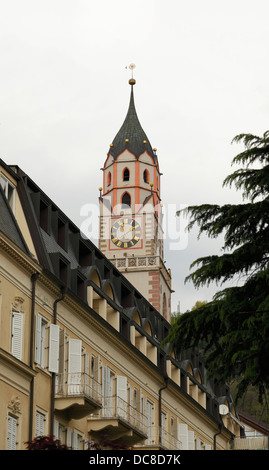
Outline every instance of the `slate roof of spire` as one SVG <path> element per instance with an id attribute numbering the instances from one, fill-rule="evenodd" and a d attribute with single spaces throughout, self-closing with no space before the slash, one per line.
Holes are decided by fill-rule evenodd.
<path id="1" fill-rule="evenodd" d="M 133 84 L 131 84 L 131 93 L 129 106 L 127 114 L 125 119 L 119 131 L 115 137 L 110 148 L 110 153 L 114 158 L 114 159 L 126 149 L 133 153 L 138 160 L 140 155 L 144 153 L 145 150 L 152 156 L 155 162 L 156 156 L 152 148 L 147 136 L 142 127 L 138 118 L 135 107 L 134 100 Z M 125 140 L 128 139 L 128 142 Z"/>

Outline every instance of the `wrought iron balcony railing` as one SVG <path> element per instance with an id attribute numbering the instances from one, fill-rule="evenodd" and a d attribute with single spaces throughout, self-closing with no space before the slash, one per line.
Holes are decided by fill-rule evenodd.
<path id="1" fill-rule="evenodd" d="M 102 403 L 101 386 L 98 382 L 88 375 L 87 373 L 68 373 L 60 374 L 56 375 L 56 385 L 55 396 L 60 398 L 77 397 L 84 397 L 89 398 L 99 403 Z"/>
<path id="2" fill-rule="evenodd" d="M 99 412 L 99 416 L 94 416 L 90 419 L 97 421 L 97 420 L 116 419 L 124 423 L 129 427 L 145 435 L 145 439 L 147 436 L 147 428 L 146 417 L 145 415 L 118 396 L 110 396 L 108 397 L 103 397 L 103 407 Z"/>

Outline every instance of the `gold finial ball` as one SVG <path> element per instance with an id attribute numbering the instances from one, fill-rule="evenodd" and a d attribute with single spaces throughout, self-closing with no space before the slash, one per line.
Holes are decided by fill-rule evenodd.
<path id="1" fill-rule="evenodd" d="M 148 141 L 144 140 L 143 143 L 146 144 L 147 142 Z"/>
<path id="2" fill-rule="evenodd" d="M 99 191 L 102 191 L 102 187 L 99 187 Z"/>
<path id="3" fill-rule="evenodd" d="M 129 81 L 130 86 L 131 85 L 135 85 L 136 84 L 136 80 L 133 78 L 132 77 Z"/>
<path id="4" fill-rule="evenodd" d="M 153 187 L 153 183 L 150 183 L 150 186 Z"/>
<path id="5" fill-rule="evenodd" d="M 125 142 L 129 142 L 129 139 L 127 138 L 126 137 Z"/>
<path id="6" fill-rule="evenodd" d="M 111 142 L 110 147 L 113 147 L 114 144 L 112 143 Z"/>

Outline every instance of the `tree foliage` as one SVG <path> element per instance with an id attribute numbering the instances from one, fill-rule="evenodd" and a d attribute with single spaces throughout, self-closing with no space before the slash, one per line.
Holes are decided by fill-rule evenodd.
<path id="1" fill-rule="evenodd" d="M 213 282 L 223 287 L 213 298 L 211 302 L 202 305 L 197 309 L 179 316 L 173 324 L 166 341 L 172 343 L 178 352 L 190 347 L 194 348 L 203 347 L 207 368 L 212 376 L 221 381 L 228 381 L 235 377 L 240 377 L 237 392 L 237 398 L 241 396 L 250 385 L 259 388 L 261 398 L 269 384 L 269 130 L 261 137 L 249 134 L 240 134 L 234 138 L 233 142 L 244 144 L 244 150 L 233 159 L 232 164 L 238 164 L 242 167 L 225 178 L 223 185 L 230 187 L 234 185 L 236 189 L 242 191 L 243 204 L 227 204 L 222 206 L 210 204 L 186 207 L 185 211 L 190 216 L 189 231 L 197 224 L 199 228 L 199 236 L 205 234 L 212 239 L 224 234 L 224 245 L 220 255 L 212 255 L 200 258 L 194 261 L 190 267 L 195 270 L 185 279 L 192 282 L 196 288 Z M 231 287 L 222 286 L 228 280 Z"/>

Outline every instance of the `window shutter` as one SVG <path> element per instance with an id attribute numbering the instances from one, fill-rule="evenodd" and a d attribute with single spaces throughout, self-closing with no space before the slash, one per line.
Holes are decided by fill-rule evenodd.
<path id="1" fill-rule="evenodd" d="M 8 416 L 8 423 L 7 442 L 7 450 L 16 450 L 17 430 L 17 418 L 11 417 L 13 416 Z"/>
<path id="2" fill-rule="evenodd" d="M 113 395 L 112 384 L 112 380 L 113 380 L 110 368 L 107 366 L 102 366 L 102 387 L 103 409 L 103 415 L 106 416 L 112 416 L 113 414 L 113 400 L 112 393 Z"/>
<path id="3" fill-rule="evenodd" d="M 72 450 L 79 450 L 80 446 L 80 438 L 79 434 L 75 431 L 73 431 L 72 436 Z"/>
<path id="4" fill-rule="evenodd" d="M 12 315 L 12 355 L 21 361 L 22 357 L 22 338 L 23 318 L 23 314 L 17 312 L 13 312 Z"/>
<path id="5" fill-rule="evenodd" d="M 68 427 L 66 430 L 66 445 L 69 447 L 73 446 L 72 445 L 72 429 Z"/>
<path id="6" fill-rule="evenodd" d="M 202 443 L 200 438 L 196 438 L 196 450 L 202 450 Z"/>
<path id="7" fill-rule="evenodd" d="M 188 450 L 195 450 L 194 447 L 194 432 L 192 431 L 188 431 Z"/>
<path id="8" fill-rule="evenodd" d="M 81 375 L 81 352 L 82 344 L 81 340 L 73 339 L 69 339 L 69 344 L 68 367 L 68 394 L 76 394 L 80 393 Z"/>
<path id="9" fill-rule="evenodd" d="M 123 376 L 117 376 L 117 402 L 118 414 L 124 418 L 126 418 L 127 408 L 127 377 Z"/>
<path id="10" fill-rule="evenodd" d="M 36 437 L 39 436 L 43 436 L 44 434 L 44 429 L 45 417 L 42 413 L 38 412 L 36 412 Z"/>
<path id="11" fill-rule="evenodd" d="M 53 433 L 56 439 L 59 439 L 59 423 L 58 421 L 54 419 L 53 426 Z"/>
<path id="12" fill-rule="evenodd" d="M 69 350 L 68 365 L 68 369 L 69 373 L 81 373 L 81 352 L 82 344 L 81 340 L 71 339 L 69 339 Z"/>
<path id="13" fill-rule="evenodd" d="M 117 396 L 119 397 L 126 402 L 127 402 L 127 377 L 123 376 L 117 376 Z"/>
<path id="14" fill-rule="evenodd" d="M 182 443 L 182 450 L 188 450 L 188 429 L 187 424 L 179 423 L 178 430 L 178 438 Z"/>
<path id="15" fill-rule="evenodd" d="M 205 450 L 211 450 L 211 445 L 209 444 L 205 444 Z"/>
<path id="16" fill-rule="evenodd" d="M 60 329 L 58 325 L 51 324 L 50 327 L 50 331 L 49 352 L 49 371 L 51 372 L 58 373 L 59 371 L 59 335 Z"/>
<path id="17" fill-rule="evenodd" d="M 37 314 L 36 317 L 36 322 L 35 341 L 35 362 L 38 364 L 42 363 L 41 362 L 41 333 L 42 319 L 41 315 Z"/>

